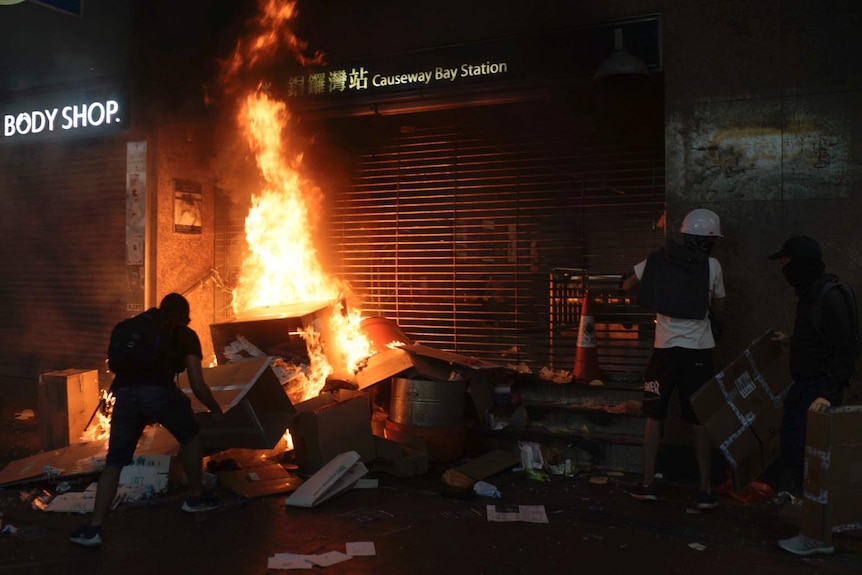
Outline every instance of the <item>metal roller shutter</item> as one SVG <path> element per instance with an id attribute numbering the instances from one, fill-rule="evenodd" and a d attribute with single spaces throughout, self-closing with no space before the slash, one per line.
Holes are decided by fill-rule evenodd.
<path id="1" fill-rule="evenodd" d="M 126 145 L 124 141 L 105 139 L 77 139 L 67 141 L 6 145 L 0 148 L 0 215 L 3 240 L 0 244 L 3 278 L 0 287 L 3 320 L 0 331 L 0 376 L 33 378 L 46 371 L 69 368 L 102 369 L 109 331 L 124 314 L 127 285 L 125 253 L 125 175 Z"/>
<path id="2" fill-rule="evenodd" d="M 501 106 L 351 120 L 359 154 L 353 185 L 338 194 L 330 222 L 331 242 L 340 248 L 340 275 L 366 296 L 362 309 L 366 314 L 388 316 L 419 341 L 461 353 L 509 363 L 572 369 L 581 301 L 586 284 L 590 287 L 599 340 L 600 362 L 604 371 L 641 371 L 652 344 L 652 316 L 635 307 L 618 289 L 619 276 L 663 241 L 663 231 L 654 226 L 664 210 L 664 148 L 661 121 L 636 133 L 614 133 L 583 129 L 533 102 Z"/>

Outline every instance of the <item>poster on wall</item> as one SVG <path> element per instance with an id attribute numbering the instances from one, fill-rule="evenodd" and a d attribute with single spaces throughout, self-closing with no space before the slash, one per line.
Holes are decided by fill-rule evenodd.
<path id="1" fill-rule="evenodd" d="M 173 213 L 173 229 L 175 233 L 194 234 L 202 234 L 202 188 L 201 183 L 183 180 L 174 180 L 173 184 L 174 190 Z"/>
<path id="2" fill-rule="evenodd" d="M 125 204 L 126 210 L 126 259 L 127 269 L 126 312 L 135 313 L 143 310 L 145 293 L 145 248 L 147 181 L 146 175 L 147 145 L 145 141 L 127 143 Z"/>

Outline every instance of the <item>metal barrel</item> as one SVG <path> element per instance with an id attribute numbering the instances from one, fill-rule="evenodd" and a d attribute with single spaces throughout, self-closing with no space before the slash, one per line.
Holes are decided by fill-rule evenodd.
<path id="1" fill-rule="evenodd" d="M 391 400 L 389 418 L 396 423 L 403 425 L 425 427 L 446 427 L 456 425 L 463 425 L 463 416 L 465 396 L 465 383 L 457 381 L 441 381 L 401 378 L 392 378 Z"/>

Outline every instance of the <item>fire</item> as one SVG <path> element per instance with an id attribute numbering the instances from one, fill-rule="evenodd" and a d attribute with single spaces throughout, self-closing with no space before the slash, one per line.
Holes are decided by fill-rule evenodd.
<path id="1" fill-rule="evenodd" d="M 310 182 L 303 180 L 300 175 L 301 155 L 291 160 L 285 157 L 282 138 L 290 116 L 284 103 L 274 100 L 264 93 L 256 92 L 248 96 L 237 120 L 244 130 L 250 148 L 255 154 L 257 165 L 265 181 L 265 188 L 253 196 L 250 210 L 245 223 L 245 228 L 249 251 L 243 263 L 239 283 L 234 292 L 233 307 L 235 313 L 262 307 L 312 301 L 332 301 L 338 298 L 342 290 L 341 282 L 325 273 L 318 259 L 313 237 L 318 221 L 319 190 Z"/>
<path id="2" fill-rule="evenodd" d="M 100 401 L 99 406 L 90 422 L 79 438 L 81 442 L 90 442 L 107 440 L 110 434 L 112 409 L 115 402 L 115 398 L 111 392 L 103 389 L 100 393 Z"/>
<path id="3" fill-rule="evenodd" d="M 268 307 L 309 303 L 313 309 L 332 306 L 326 326 L 310 325 L 300 334 L 307 344 L 310 364 L 302 395 L 307 398 L 318 394 L 329 374 L 353 372 L 370 353 L 371 345 L 360 329 L 361 313 L 348 305 L 349 285 L 324 271 L 314 241 L 320 214 L 321 190 L 302 174 L 302 154 L 290 155 L 287 148 L 291 115 L 285 103 L 274 97 L 260 85 L 241 99 L 237 119 L 240 130 L 254 156 L 263 182 L 261 190 L 253 195 L 245 226 L 248 249 L 233 296 L 233 310 L 236 314 Z M 302 55 L 305 45 L 286 26 L 295 15 L 295 3 L 276 0 L 264 0 L 256 23 L 259 29 L 248 42 L 240 43 L 223 70 L 222 81 L 230 83 L 236 80 L 241 71 L 251 69 L 276 54 L 279 46 L 286 45 L 303 64 L 322 61 L 319 53 L 312 59 Z"/>

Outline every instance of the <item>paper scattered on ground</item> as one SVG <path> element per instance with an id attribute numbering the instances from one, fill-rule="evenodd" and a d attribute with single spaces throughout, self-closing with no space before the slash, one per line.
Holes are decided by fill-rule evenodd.
<path id="1" fill-rule="evenodd" d="M 306 556 L 307 560 L 315 565 L 324 567 L 336 564 L 350 559 L 351 556 L 338 551 L 330 551 L 322 554 Z"/>
<path id="2" fill-rule="evenodd" d="M 346 553 L 334 550 L 319 554 L 307 555 L 288 553 L 277 553 L 267 559 L 267 569 L 285 570 L 290 569 L 312 569 L 316 566 L 325 567 L 346 561 L 354 557 L 367 556 L 376 556 L 376 551 L 373 542 L 346 542 Z"/>
<path id="3" fill-rule="evenodd" d="M 83 492 L 74 492 L 68 491 L 54 497 L 43 506 L 37 507 L 45 511 L 54 512 L 81 513 L 89 513 L 94 511 L 96 488 L 97 484 L 93 481 Z M 152 497 L 154 493 L 152 486 L 136 484 L 125 484 L 119 486 L 112 507 L 113 508 L 124 502 L 133 502 Z"/>
<path id="4" fill-rule="evenodd" d="M 696 542 L 692 542 L 687 546 L 695 550 L 702 551 L 706 549 L 706 546 Z"/>
<path id="5" fill-rule="evenodd" d="M 287 553 L 280 553 L 268 558 L 267 569 L 280 569 L 284 570 L 289 569 L 313 569 L 314 565 L 306 559 L 304 555 L 300 555 Z"/>
<path id="6" fill-rule="evenodd" d="M 346 542 L 346 553 L 352 557 L 361 556 L 376 556 L 376 550 L 373 542 Z"/>
<path id="7" fill-rule="evenodd" d="M 549 523 L 544 506 L 540 505 L 513 505 L 501 504 L 499 505 L 486 505 L 488 521 L 499 522 L 511 522 L 518 521 L 536 523 Z"/>

